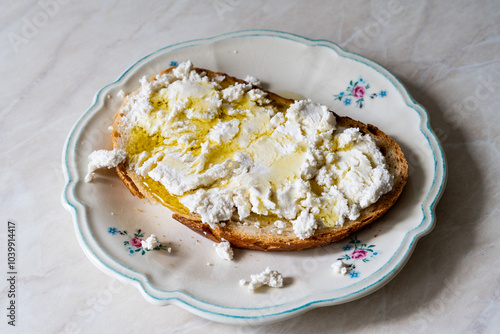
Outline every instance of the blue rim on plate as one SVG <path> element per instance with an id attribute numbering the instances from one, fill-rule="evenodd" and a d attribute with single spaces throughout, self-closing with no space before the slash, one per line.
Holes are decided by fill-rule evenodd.
<path id="1" fill-rule="evenodd" d="M 71 130 L 64 146 L 62 161 L 66 182 L 62 195 L 63 205 L 71 212 L 78 240 L 87 257 L 99 268 L 114 277 L 136 286 L 148 301 L 160 305 L 175 304 L 203 317 L 216 321 L 229 323 L 244 324 L 266 323 L 285 319 L 302 313 L 316 307 L 340 304 L 365 296 L 383 286 L 399 272 L 409 258 L 418 239 L 432 230 L 435 222 L 434 210 L 443 191 L 446 180 L 446 171 L 444 154 L 436 136 L 431 129 L 426 111 L 412 99 L 399 80 L 378 64 L 361 56 L 343 50 L 334 43 L 324 40 L 314 40 L 283 32 L 263 30 L 246 30 L 175 44 L 158 50 L 139 60 L 122 74 L 116 81 L 104 87 L 97 93 L 91 106 L 78 120 Z M 133 76 L 134 70 L 146 68 L 159 57 L 192 49 L 207 47 L 223 42 L 243 41 L 261 38 L 272 38 L 278 41 L 285 40 L 303 46 L 316 48 L 321 52 L 330 52 L 344 60 L 351 60 L 379 74 L 397 91 L 407 108 L 418 115 L 420 132 L 425 140 L 424 146 L 432 155 L 433 170 L 428 171 L 433 177 L 423 201 L 414 204 L 420 206 L 422 219 L 419 224 L 406 232 L 396 250 L 381 267 L 374 271 L 371 276 L 357 282 L 354 288 L 344 294 L 331 289 L 323 296 L 312 294 L 302 296 L 290 301 L 255 307 L 237 307 L 209 301 L 178 289 L 161 289 L 151 283 L 143 272 L 119 262 L 100 245 L 88 223 L 88 205 L 75 193 L 75 188 L 81 180 L 82 166 L 76 152 L 84 128 L 105 104 L 110 93 Z M 160 71 L 152 66 L 150 75 Z"/>

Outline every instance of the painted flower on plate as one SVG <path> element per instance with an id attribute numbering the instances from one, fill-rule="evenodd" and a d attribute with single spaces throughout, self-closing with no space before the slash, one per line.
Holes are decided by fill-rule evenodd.
<path id="1" fill-rule="evenodd" d="M 355 98 L 362 98 L 364 95 L 366 91 L 365 87 L 358 85 L 353 89 L 353 91 L 352 93 Z"/>
<path id="2" fill-rule="evenodd" d="M 363 108 L 365 101 L 365 97 L 368 96 L 371 100 L 379 96 L 384 98 L 387 94 L 387 90 L 381 90 L 379 94 L 375 93 L 367 94 L 368 90 L 370 89 L 370 85 L 362 77 L 358 81 L 351 80 L 348 87 L 343 91 L 337 94 L 334 94 L 335 100 L 341 101 L 346 106 L 348 106 L 355 103 L 359 108 Z"/>
<path id="3" fill-rule="evenodd" d="M 166 246 L 159 243 L 157 237 L 153 247 L 147 248 L 148 244 L 147 239 L 145 243 L 147 247 L 143 247 L 144 237 L 144 232 L 140 229 L 136 229 L 132 236 L 128 232 L 124 230 L 122 231 L 115 227 L 109 227 L 107 230 L 109 234 L 123 236 L 127 239 L 122 242 L 127 251 L 131 256 L 137 253 L 144 255 L 148 252 L 154 250 L 165 250 L 171 253 L 171 248 Z M 150 238 L 154 237 L 152 234 Z"/>
<path id="4" fill-rule="evenodd" d="M 114 227 L 110 227 L 109 229 L 108 227 L 108 233 L 112 234 L 113 235 L 114 235 L 120 231 L 116 230 L 118 229 Z"/>
<path id="5" fill-rule="evenodd" d="M 356 249 L 351 255 L 352 258 L 357 260 L 358 259 L 362 259 L 366 257 L 367 255 L 367 251 L 363 249 Z"/>
<path id="6" fill-rule="evenodd" d="M 376 246 L 363 243 L 355 236 L 350 238 L 350 242 L 342 247 L 343 252 L 346 252 L 342 256 L 337 258 L 337 260 L 345 261 L 346 264 L 350 266 L 351 270 L 350 275 L 351 278 L 356 278 L 361 275 L 361 271 L 353 271 L 356 267 L 355 263 L 361 264 L 368 262 L 375 256 L 380 253 L 374 250 Z"/>
<path id="7" fill-rule="evenodd" d="M 130 244 L 131 245 L 137 248 L 143 247 L 141 245 L 141 243 L 142 239 L 137 237 L 134 237 L 129 240 Z"/>

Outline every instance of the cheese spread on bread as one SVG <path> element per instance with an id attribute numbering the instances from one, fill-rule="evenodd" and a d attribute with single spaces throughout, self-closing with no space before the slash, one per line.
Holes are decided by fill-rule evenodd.
<path id="1" fill-rule="evenodd" d="M 110 151 L 106 150 L 99 150 L 92 152 L 89 156 L 88 173 L 85 178 L 85 182 L 89 182 L 93 180 L 96 170 L 103 168 L 113 168 L 124 161 L 127 157 L 127 153 L 120 149 L 114 149 Z"/>
<path id="2" fill-rule="evenodd" d="M 308 239 L 319 226 L 342 226 L 344 221 L 357 219 L 361 209 L 366 208 L 392 189 L 393 177 L 387 168 L 384 156 L 370 136 L 363 134 L 356 128 L 344 128 L 337 126 L 335 116 L 324 106 L 308 100 L 296 101 L 285 109 L 273 103 L 264 91 L 248 83 L 238 83 L 228 86 L 221 85 L 225 76 L 211 78 L 194 70 L 190 61 L 186 61 L 167 74 L 158 75 L 151 80 L 141 79 L 141 89 L 126 97 L 114 130 L 118 134 L 118 147 L 126 151 L 128 165 L 160 202 L 181 212 L 200 215 L 202 222 L 215 228 L 232 219 L 243 221 L 252 214 L 270 218 L 261 224 L 291 224 L 298 239 Z"/>

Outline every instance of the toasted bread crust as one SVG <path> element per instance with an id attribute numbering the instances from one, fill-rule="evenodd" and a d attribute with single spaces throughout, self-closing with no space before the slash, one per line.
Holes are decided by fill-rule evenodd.
<path id="1" fill-rule="evenodd" d="M 357 127 L 364 134 L 370 135 L 375 141 L 385 158 L 389 170 L 394 177 L 394 181 L 392 190 L 380 197 L 377 202 L 362 210 L 357 220 L 347 220 L 342 227 L 323 227 L 316 230 L 314 235 L 306 239 L 298 239 L 291 228 L 285 229 L 282 234 L 275 233 L 273 226 L 254 227 L 252 222 L 258 221 L 258 215 L 253 215 L 244 222 L 236 220 L 227 222 L 216 228 L 212 228 L 207 224 L 203 223 L 198 215 L 175 212 L 176 208 L 166 205 L 174 212 L 172 217 L 192 230 L 209 239 L 219 243 L 223 239 L 228 241 L 235 247 L 257 250 L 270 251 L 284 251 L 299 250 L 327 245 L 338 241 L 370 224 L 388 211 L 400 195 L 407 181 L 408 175 L 408 166 L 402 150 L 394 140 L 376 127 L 370 124 L 365 124 L 347 117 L 342 117 L 334 113 L 338 127 L 350 128 Z M 145 197 L 154 202 L 158 201 L 148 190 L 142 182 L 140 177 L 131 170 L 126 162 L 119 165 L 116 169 L 119 176 L 132 194 L 141 198 Z M 284 111 L 295 101 L 264 90 L 277 108 Z M 228 85 L 246 82 L 223 73 L 214 72 L 203 69 L 194 69 L 199 72 L 205 72 L 210 79 L 221 75 L 225 77 L 223 82 Z M 115 121 L 112 134 L 113 138 L 113 146 L 116 148 L 120 146 L 120 135 L 116 129 L 122 115 L 120 109 L 115 117 Z M 159 74 L 171 72 L 172 67 Z"/>

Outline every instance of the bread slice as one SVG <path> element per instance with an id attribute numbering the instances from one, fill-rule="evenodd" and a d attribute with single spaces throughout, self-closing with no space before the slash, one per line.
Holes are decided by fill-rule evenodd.
<path id="1" fill-rule="evenodd" d="M 283 229 L 280 234 L 276 233 L 276 227 L 272 224 L 265 224 L 261 227 L 254 227 L 255 222 L 265 221 L 268 217 L 252 214 L 241 222 L 236 215 L 229 221 L 214 228 L 207 224 L 202 222 L 200 216 L 189 212 L 172 197 L 166 201 L 162 201 L 145 185 L 141 176 L 136 174 L 129 166 L 127 161 L 120 164 L 116 169 L 119 176 L 132 194 L 140 198 L 146 198 L 153 202 L 160 202 L 174 212 L 172 217 L 192 230 L 218 243 L 223 239 L 228 241 L 235 247 L 257 250 L 270 251 L 284 251 L 299 250 L 327 245 L 336 242 L 361 229 L 376 220 L 389 210 L 399 197 L 408 178 L 408 166 L 402 150 L 394 140 L 376 127 L 370 124 L 365 124 L 347 117 L 342 117 L 334 113 L 338 127 L 357 128 L 364 134 L 371 136 L 385 157 L 388 169 L 394 178 L 392 190 L 381 196 L 377 202 L 361 210 L 359 217 L 355 220 L 346 220 L 342 226 L 330 227 L 322 226 L 318 227 L 313 235 L 306 239 L 301 239 L 296 236 L 291 225 Z M 211 79 L 223 76 L 224 80 L 220 84 L 225 87 L 239 83 L 248 83 L 223 73 L 214 72 L 204 69 L 194 68 L 199 73 L 205 73 Z M 267 98 L 272 100 L 273 105 L 280 111 L 285 111 L 295 101 L 264 90 L 268 94 Z M 118 130 L 123 113 L 120 109 L 115 116 L 112 134 L 114 148 L 122 148 L 123 142 L 122 135 Z M 174 66 L 158 74 L 172 73 Z"/>

